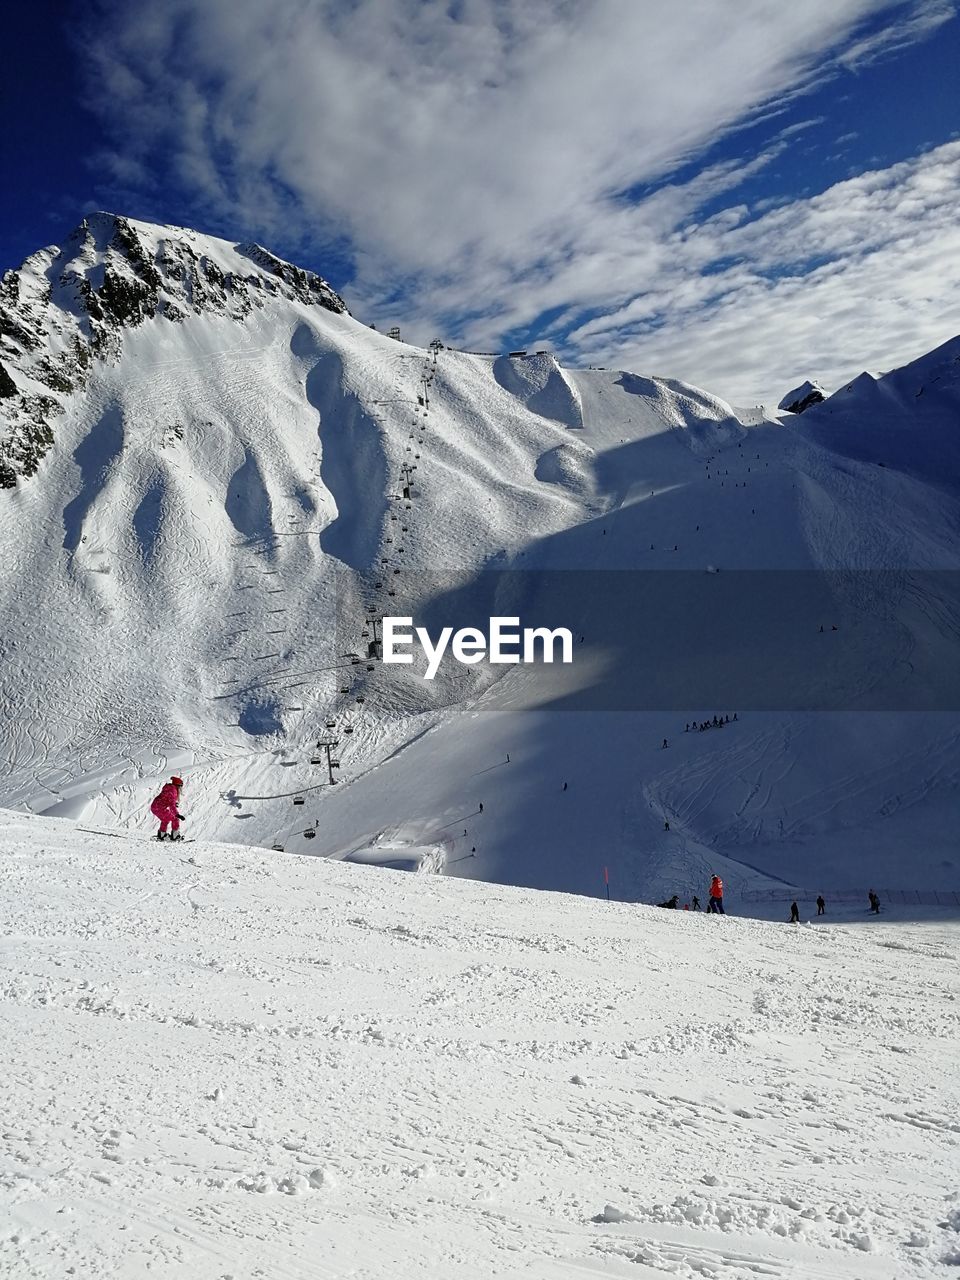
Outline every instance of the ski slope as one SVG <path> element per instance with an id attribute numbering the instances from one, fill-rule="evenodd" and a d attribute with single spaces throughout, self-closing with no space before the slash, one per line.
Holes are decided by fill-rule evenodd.
<path id="1" fill-rule="evenodd" d="M 3 1022 L 0 1272 L 28 1280 L 62 1277 L 354 1277 L 358 1280 L 487 1280 L 491 1277 L 715 1277 L 719 1280 L 896 1280 L 953 1275 L 960 1256 L 957 929 L 945 919 L 825 921 L 799 927 L 684 913 L 364 867 L 204 841 L 178 846 L 82 833 L 68 820 L 0 812 L 0 1006 Z"/>
<path id="2" fill-rule="evenodd" d="M 1 803 L 110 830 L 151 831 L 147 805 L 169 771 L 184 774 L 188 832 L 212 839 L 543 889 L 599 895 L 606 866 L 617 898 L 651 900 L 703 892 L 710 873 L 721 870 L 739 910 L 763 887 L 792 886 L 802 897 L 870 886 L 959 890 L 955 835 L 960 757 L 954 711 L 923 678 L 924 663 L 957 668 L 957 487 L 950 481 L 958 395 L 956 342 L 878 381 L 865 376 L 797 419 L 741 410 L 670 378 L 560 367 L 553 356 L 489 357 L 395 343 L 331 304 L 328 288 L 256 248 L 128 220 L 112 240 L 110 215 L 98 215 L 66 273 L 95 285 L 108 269 L 137 281 L 151 263 L 160 281 L 158 310 L 110 332 L 111 356 L 93 361 L 82 386 L 61 395 L 54 442 L 35 475 L 0 495 Z M 528 670 L 447 667 L 428 685 L 413 670 L 368 661 L 369 615 L 485 601 L 491 573 L 636 573 L 665 584 L 703 581 L 704 597 L 734 572 L 793 573 L 798 587 L 773 632 L 729 616 L 690 616 L 650 649 L 642 626 L 611 646 L 597 637 L 587 606 L 571 593 L 569 624 L 585 637 L 574 671 L 581 689 L 533 678 Z M 793 665 L 800 691 L 849 711 L 745 710 L 718 679 L 706 704 L 640 711 L 576 699 L 652 666 L 666 682 L 732 653 L 740 678 Z M 52 351 L 74 324 L 75 289 L 42 288 L 63 255 L 47 249 L 23 270 L 38 333 L 47 322 Z M 925 570 L 925 591 L 904 590 L 892 610 L 864 597 L 859 580 L 826 594 L 820 572 Z M 915 712 L 854 711 L 877 683 L 917 698 Z M 686 734 L 684 725 L 740 712 L 736 724 Z M 329 785 L 323 736 L 336 740 L 337 786 Z M 243 283 L 220 294 L 218 279 Z"/>

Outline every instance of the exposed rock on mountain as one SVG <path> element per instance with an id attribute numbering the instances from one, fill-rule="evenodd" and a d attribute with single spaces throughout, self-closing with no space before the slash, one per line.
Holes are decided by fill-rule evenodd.
<path id="1" fill-rule="evenodd" d="M 778 405 L 780 410 L 797 414 L 802 413 L 813 405 L 820 403 L 826 398 L 822 386 L 816 381 L 806 381 L 798 387 L 787 393 Z"/>
<path id="2" fill-rule="evenodd" d="M 321 277 L 285 262 L 254 243 L 235 245 L 182 228 L 152 226 L 107 213 L 97 213 L 84 220 L 62 248 L 53 245 L 30 256 L 17 271 L 7 271 L 0 287 L 0 487 L 13 487 L 19 478 L 32 477 L 54 439 L 53 422 L 63 411 L 63 399 L 86 385 L 92 361 L 118 359 L 125 331 L 156 317 L 179 323 L 187 314 L 216 314 L 241 319 L 273 298 L 287 298 L 342 314 L 346 309 L 342 300 Z"/>

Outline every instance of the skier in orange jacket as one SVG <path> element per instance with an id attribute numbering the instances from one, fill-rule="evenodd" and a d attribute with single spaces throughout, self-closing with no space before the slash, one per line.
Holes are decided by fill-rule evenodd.
<path id="1" fill-rule="evenodd" d="M 718 912 L 725 915 L 723 904 L 723 883 L 719 875 L 714 874 L 711 881 L 709 893 L 709 901 L 708 912 Z"/>

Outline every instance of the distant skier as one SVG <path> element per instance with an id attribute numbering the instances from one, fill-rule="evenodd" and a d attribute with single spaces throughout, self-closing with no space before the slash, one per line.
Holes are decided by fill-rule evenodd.
<path id="1" fill-rule="evenodd" d="M 568 788 L 568 784 L 565 780 L 562 785 L 562 792 L 566 792 Z"/>
<path id="2" fill-rule="evenodd" d="M 484 803 L 480 802 L 479 803 L 478 809 L 479 813 L 483 813 L 483 804 Z"/>
<path id="3" fill-rule="evenodd" d="M 800 915 L 798 905 L 796 901 L 791 903 L 790 913 L 790 923 L 800 923 Z"/>
<path id="4" fill-rule="evenodd" d="M 880 901 L 877 894 L 872 890 L 870 890 L 868 895 L 870 904 L 871 911 L 876 914 L 880 914 Z"/>
<path id="5" fill-rule="evenodd" d="M 668 742 L 666 738 L 664 738 L 662 742 L 662 746 L 661 749 L 667 749 L 668 747 Z"/>
<path id="6" fill-rule="evenodd" d="M 817 915 L 820 916 L 825 914 L 825 901 L 822 895 L 819 895 L 816 900 L 817 910 Z"/>
<path id="7" fill-rule="evenodd" d="M 695 911 L 701 911 L 701 906 L 700 901 L 698 896 L 694 895 L 692 899 L 692 909 Z"/>
<path id="8" fill-rule="evenodd" d="M 723 883 L 719 875 L 714 874 L 711 881 L 709 893 L 710 897 L 709 902 L 708 912 L 715 913 L 725 914 L 723 904 Z"/>
<path id="9" fill-rule="evenodd" d="M 665 820 L 664 823 L 664 828 L 665 832 L 670 830 L 669 821 Z"/>
<path id="10" fill-rule="evenodd" d="M 658 903 L 657 906 L 661 908 L 673 909 L 677 909 L 679 900 L 678 895 L 675 894 L 669 899 L 663 902 Z"/>
<path id="11" fill-rule="evenodd" d="M 179 812 L 180 792 L 183 786 L 183 779 L 174 774 L 152 802 L 150 808 L 151 813 L 160 820 L 160 828 L 156 838 L 161 841 L 167 838 L 167 828 L 170 828 L 169 838 L 173 841 L 178 841 L 182 839 L 179 833 L 179 825 L 184 816 Z"/>

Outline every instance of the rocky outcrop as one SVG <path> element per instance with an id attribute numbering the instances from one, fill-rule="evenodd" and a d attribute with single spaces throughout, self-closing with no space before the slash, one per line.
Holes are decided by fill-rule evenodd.
<path id="1" fill-rule="evenodd" d="M 54 439 L 53 422 L 64 410 L 64 399 L 85 387 L 93 361 L 119 359 L 125 332 L 155 317 L 178 324 L 191 315 L 212 313 L 240 320 L 272 298 L 284 297 L 339 313 L 347 311 L 342 299 L 320 276 L 285 262 L 257 244 L 235 245 L 185 229 L 147 224 L 99 212 L 82 221 L 63 247 L 51 246 L 30 256 L 17 271 L 8 271 L 0 281 L 0 487 L 12 487 L 19 479 L 33 475 Z"/>
<path id="2" fill-rule="evenodd" d="M 815 381 L 807 381 L 786 394 L 777 407 L 781 410 L 797 414 L 802 413 L 811 406 L 822 402 L 826 397 L 820 384 Z"/>

